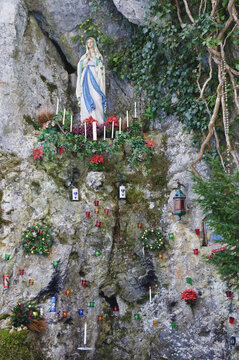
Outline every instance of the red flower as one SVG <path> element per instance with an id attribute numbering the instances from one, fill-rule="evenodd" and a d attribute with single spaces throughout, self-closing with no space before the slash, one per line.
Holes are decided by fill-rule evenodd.
<path id="1" fill-rule="evenodd" d="M 90 163 L 95 164 L 104 164 L 104 159 L 102 155 L 97 155 L 97 154 L 93 156 L 89 161 Z"/>
<path id="2" fill-rule="evenodd" d="M 25 241 L 29 242 L 31 240 L 28 239 Z"/>
<path id="3" fill-rule="evenodd" d="M 93 122 L 96 122 L 97 125 L 98 123 L 97 119 L 96 121 L 91 115 L 89 118 L 84 120 L 83 122 L 86 122 L 88 124 L 93 124 Z"/>
<path id="4" fill-rule="evenodd" d="M 181 298 L 182 299 L 186 301 L 194 301 L 196 300 L 198 295 L 197 292 L 193 291 L 195 290 L 189 289 L 187 289 L 183 291 Z"/>
<path id="5" fill-rule="evenodd" d="M 111 124 L 114 123 L 114 126 L 117 127 L 119 126 L 118 120 L 114 115 L 108 118 L 107 119 L 104 124 L 105 126 L 106 124 L 106 126 Z"/>
<path id="6" fill-rule="evenodd" d="M 148 139 L 145 140 L 145 145 L 143 145 L 149 148 L 152 148 L 156 146 L 155 142 L 153 141 L 151 141 Z"/>
<path id="7" fill-rule="evenodd" d="M 40 148 L 32 149 L 33 153 L 32 151 L 32 154 L 34 158 L 34 160 L 37 159 L 39 159 L 44 156 L 43 151 L 41 146 Z"/>
<path id="8" fill-rule="evenodd" d="M 41 231 L 40 229 L 40 233 L 43 233 L 42 229 Z"/>
<path id="9" fill-rule="evenodd" d="M 62 155 L 62 154 L 65 150 L 66 149 L 62 146 L 58 148 L 58 154 L 61 155 Z"/>
<path id="10" fill-rule="evenodd" d="M 35 249 L 37 247 L 34 246 L 31 248 Z"/>

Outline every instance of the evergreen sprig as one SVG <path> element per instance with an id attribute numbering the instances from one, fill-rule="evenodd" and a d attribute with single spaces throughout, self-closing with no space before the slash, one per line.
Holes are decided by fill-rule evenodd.
<path id="1" fill-rule="evenodd" d="M 38 224 L 27 228 L 23 233 L 23 241 L 22 245 L 24 252 L 28 253 L 29 254 L 48 255 L 49 253 L 49 249 L 52 247 L 53 243 L 53 238 L 48 228 Z"/>
<path id="2" fill-rule="evenodd" d="M 217 234 L 221 235 L 224 240 L 219 240 L 224 246 L 223 251 L 218 251 L 209 257 L 208 261 L 216 266 L 222 278 L 232 284 L 235 288 L 239 288 L 239 205 L 239 172 L 237 171 L 231 174 L 224 172 L 221 168 L 219 160 L 210 159 L 209 161 L 211 174 L 210 178 L 200 179 L 194 176 L 194 191 L 200 196 L 196 201 L 200 206 L 206 216 L 211 229 Z"/>

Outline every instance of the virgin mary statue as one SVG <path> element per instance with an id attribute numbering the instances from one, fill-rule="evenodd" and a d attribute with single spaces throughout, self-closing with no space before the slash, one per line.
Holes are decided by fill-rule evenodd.
<path id="1" fill-rule="evenodd" d="M 81 121 L 83 121 L 91 116 L 98 121 L 98 124 L 102 124 L 104 123 L 106 108 L 105 85 L 105 69 L 102 56 L 97 47 L 96 41 L 92 38 L 88 38 L 86 45 L 86 52 L 81 58 L 78 64 L 77 72 L 78 76 L 77 78 L 76 95 L 78 100 L 79 108 L 80 106 Z"/>

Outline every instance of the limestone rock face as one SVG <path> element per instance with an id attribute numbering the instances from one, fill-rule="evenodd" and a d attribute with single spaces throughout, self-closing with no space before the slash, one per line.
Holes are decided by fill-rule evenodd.
<path id="1" fill-rule="evenodd" d="M 0 67 L 1 81 L 0 86 L 1 98 L 0 102 L 1 120 L 0 129 L 1 143 L 3 147 L 21 155 L 25 157 L 32 145 L 27 139 L 27 133 L 33 129 L 31 120 L 35 113 L 35 109 L 42 104 L 46 104 L 50 102 L 55 103 L 57 95 L 62 96 L 65 94 L 68 86 L 68 74 L 63 68 L 61 59 L 51 41 L 44 36 L 35 19 L 31 16 L 28 17 L 28 11 L 23 1 L 18 1 L 14 0 L 8 1 L 2 0 L 0 12 L 1 17 L 0 24 L 2 32 L 0 47 Z"/>
<path id="2" fill-rule="evenodd" d="M 105 170 L 101 172 L 89 171 L 88 162 L 65 152 L 53 161 L 34 161 L 30 150 L 39 144 L 33 132 L 32 120 L 36 108 L 49 102 L 55 105 L 57 96 L 61 98 L 61 106 L 68 105 L 77 117 L 74 89 L 76 78 L 75 68 L 83 49 L 77 44 L 61 41 L 66 37 L 76 34 L 76 26 L 89 16 L 91 3 L 87 1 L 65 0 L 1 0 L 0 13 L 0 115 L 1 164 L 0 185 L 0 275 L 9 274 L 11 288 L 5 289 L 0 285 L 0 325 L 2 329 L 10 329 L 9 318 L 3 319 L 1 315 L 7 315 L 18 302 L 32 300 L 42 308 L 47 322 L 47 331 L 35 340 L 43 352 L 45 360 L 89 359 L 140 360 L 238 360 L 238 349 L 229 346 L 228 338 L 238 333 L 238 294 L 234 293 L 232 302 L 224 296 L 228 285 L 221 281 L 215 269 L 204 261 L 216 244 L 202 247 L 202 237 L 195 234 L 195 228 L 201 229 L 204 216 L 198 206 L 192 200 L 196 198 L 192 188 L 193 184 L 188 169 L 189 162 L 195 158 L 197 151 L 191 144 L 190 134 L 186 133 L 173 116 L 162 124 L 158 120 L 150 129 L 149 138 L 156 142 L 156 153 L 148 174 L 140 163 L 138 170 L 128 163 L 129 148 L 107 156 Z M 136 24 L 143 24 L 145 1 L 106 0 L 100 20 L 106 32 L 124 41 L 129 35 L 123 24 L 123 15 Z M 54 244 L 48 257 L 24 254 L 22 247 L 22 233 L 29 226 L 39 223 L 49 227 L 54 237 Z M 134 93 L 132 86 L 107 70 L 106 78 L 110 113 L 123 116 L 133 103 Z M 144 251 L 139 240 L 144 229 L 162 228 L 167 240 L 164 251 L 156 252 Z M 173 202 L 177 181 L 184 184 L 183 190 L 187 197 L 187 212 L 181 221 L 173 214 Z M 193 313 L 181 299 L 181 292 L 187 288 L 192 288 L 200 294 Z M 92 350 L 83 354 L 76 349 L 83 345 L 84 320 L 88 321 L 87 344 Z M 123 178 L 126 188 L 126 200 L 118 200 L 119 186 Z M 79 188 L 79 201 L 71 201 L 72 188 Z M 56 313 L 50 313 L 50 304 L 52 296 L 56 297 Z M 229 313 L 237 319 L 234 325 L 227 323 Z M 201 163 L 199 171 L 206 174 L 208 169 Z M 152 286 L 152 301 L 149 303 L 149 286 Z M 176 321 L 179 329 L 172 329 L 171 321 Z M 52 267 L 54 259 L 60 261 L 57 268 Z M 192 285 L 186 283 L 186 277 L 192 278 Z M 19 276 L 19 269 L 26 270 L 23 276 Z M 174 233 L 174 239 L 168 239 L 168 233 Z M 192 253 L 195 248 L 199 249 L 199 256 Z M 5 254 L 10 254 L 10 260 L 4 261 Z M 79 308 L 84 310 L 84 316 L 78 314 Z M 66 290 L 71 290 L 71 296 L 66 296 Z M 67 318 L 63 317 L 63 311 L 67 311 Z M 95 200 L 99 200 L 99 206 L 94 205 Z M 97 221 L 101 221 L 101 227 L 96 226 Z M 34 280 L 34 285 L 29 285 L 29 280 Z M 103 318 L 102 322 L 97 319 L 100 314 Z M 90 213 L 90 217 L 86 217 L 86 211 Z"/>
<path id="3" fill-rule="evenodd" d="M 113 0 L 113 1 L 119 12 L 121 12 L 123 15 L 125 17 L 131 22 L 135 24 L 140 25 L 144 24 L 144 22 L 146 14 L 146 10 L 148 9 L 149 5 L 149 1 L 147 0 Z"/>

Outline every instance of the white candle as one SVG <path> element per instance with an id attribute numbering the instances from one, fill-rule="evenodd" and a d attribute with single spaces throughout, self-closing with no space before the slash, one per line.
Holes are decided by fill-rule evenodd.
<path id="1" fill-rule="evenodd" d="M 129 123 L 128 110 L 126 116 L 127 114 L 127 129 L 129 125 Z"/>
<path id="2" fill-rule="evenodd" d="M 120 116 L 119 123 L 119 134 L 121 134 L 121 123 L 122 121 Z"/>
<path id="3" fill-rule="evenodd" d="M 85 135 L 85 139 L 87 139 L 87 130 L 86 121 L 84 124 Z"/>
<path id="4" fill-rule="evenodd" d="M 71 119 L 70 132 L 72 132 L 73 120 L 73 116 L 71 114 Z"/>
<path id="5" fill-rule="evenodd" d="M 114 136 L 114 120 L 112 123 L 112 133 L 111 137 L 113 140 Z"/>
<path id="6" fill-rule="evenodd" d="M 145 255 L 144 246 L 142 249 L 143 257 Z"/>
<path id="7" fill-rule="evenodd" d="M 135 117 L 134 115 L 135 119 L 137 116 L 136 105 L 136 101 L 135 104 Z"/>
<path id="8" fill-rule="evenodd" d="M 59 105 L 59 98 L 57 96 L 57 102 L 56 111 L 56 115 L 58 115 Z"/>
<path id="9" fill-rule="evenodd" d="M 85 320 L 84 327 L 84 345 L 86 345 L 86 341 L 87 331 L 87 323 Z"/>
<path id="10" fill-rule="evenodd" d="M 72 200 L 74 201 L 78 201 L 79 199 L 78 189 L 77 188 L 73 188 L 72 191 Z"/>
<path id="11" fill-rule="evenodd" d="M 63 118 L 63 126 L 65 122 L 65 115 L 66 109 L 64 107 Z"/>
<path id="12" fill-rule="evenodd" d="M 149 287 L 149 302 L 153 301 L 152 300 L 152 290 L 150 285 Z"/>
<path id="13" fill-rule="evenodd" d="M 104 142 L 106 139 L 106 126 L 104 126 Z"/>
<path id="14" fill-rule="evenodd" d="M 97 126 L 95 120 L 92 124 L 93 134 L 93 141 L 97 141 Z"/>
<path id="15" fill-rule="evenodd" d="M 119 199 L 126 199 L 126 193 L 125 186 L 124 185 L 120 185 L 119 190 Z"/>

